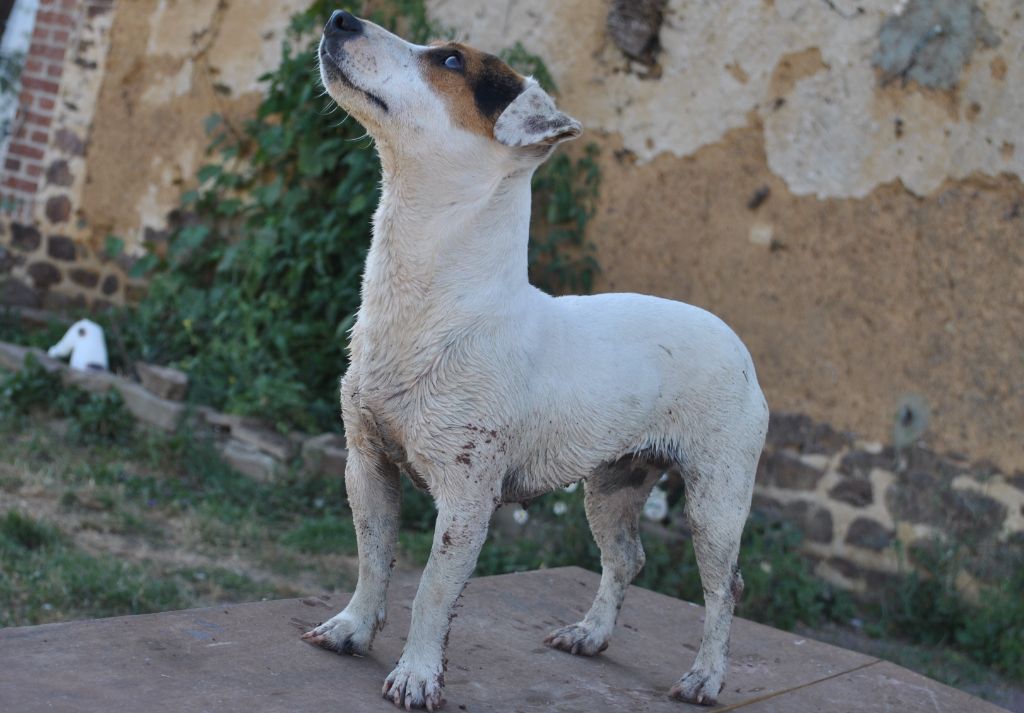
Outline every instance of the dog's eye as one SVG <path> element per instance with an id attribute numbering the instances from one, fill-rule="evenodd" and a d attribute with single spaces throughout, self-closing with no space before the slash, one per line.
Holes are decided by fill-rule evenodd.
<path id="1" fill-rule="evenodd" d="M 448 68 L 454 70 L 463 70 L 463 64 L 462 57 L 457 54 L 451 54 L 445 58 L 444 65 Z"/>

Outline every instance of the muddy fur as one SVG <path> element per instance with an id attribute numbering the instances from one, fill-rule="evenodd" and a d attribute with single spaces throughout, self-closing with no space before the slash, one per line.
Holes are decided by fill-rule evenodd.
<path id="1" fill-rule="evenodd" d="M 702 643 L 692 667 L 669 692 L 682 700 L 711 705 L 723 685 L 733 606 L 743 586 L 736 565 L 742 529 L 749 509 L 757 460 L 764 444 L 768 412 L 746 347 L 720 319 L 691 305 L 631 293 L 551 298 L 528 284 L 527 263 L 531 175 L 555 145 L 580 134 L 579 123 L 559 111 L 537 83 L 464 46 L 414 46 L 375 25 L 336 15 L 320 43 L 321 75 L 327 89 L 373 135 L 382 162 L 383 187 L 363 279 L 362 304 L 352 333 L 350 366 L 342 381 L 341 400 L 349 452 L 345 478 L 359 547 L 359 582 L 345 611 L 304 635 L 312 644 L 364 654 L 385 617 L 387 589 L 399 526 L 400 471 L 408 472 L 433 496 L 438 509 L 433 547 L 412 607 L 412 622 L 402 657 L 385 682 L 383 696 L 400 706 L 437 709 L 442 703 L 447 638 L 455 603 L 474 567 L 493 511 L 502 502 L 517 502 L 583 480 L 587 518 L 601 552 L 602 576 L 593 605 L 583 620 L 550 633 L 547 645 L 579 655 L 595 655 L 607 647 L 628 586 L 645 563 L 638 520 L 649 491 L 667 467 L 683 472 L 694 545 L 705 593 L 706 613 Z"/>

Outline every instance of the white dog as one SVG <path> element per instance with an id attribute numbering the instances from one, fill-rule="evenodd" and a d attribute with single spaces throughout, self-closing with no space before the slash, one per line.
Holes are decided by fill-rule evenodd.
<path id="1" fill-rule="evenodd" d="M 345 610 L 303 636 L 306 640 L 340 653 L 366 654 L 385 618 L 386 594 L 398 532 L 401 471 L 432 494 L 438 509 L 433 547 L 414 602 L 411 627 L 402 657 L 384 683 L 384 696 L 402 707 L 440 707 L 452 608 L 471 575 L 494 509 L 585 479 L 587 516 L 601 551 L 603 574 L 594 604 L 582 621 L 554 631 L 545 642 L 574 654 L 595 655 L 607 647 L 627 587 L 644 563 L 637 520 L 649 492 L 663 469 L 677 465 L 685 476 L 687 512 L 705 592 L 706 615 L 701 646 L 692 667 L 669 692 L 682 700 L 711 705 L 722 688 L 734 604 L 743 587 L 736 560 L 769 416 L 747 349 L 720 319 L 691 305 L 635 294 L 552 298 L 527 283 L 527 252 L 532 174 L 559 142 L 579 136 L 580 124 L 562 113 L 532 78 L 523 78 L 497 58 L 456 43 L 419 47 L 346 12 L 335 12 L 320 44 L 321 77 L 331 96 L 363 124 L 376 141 L 383 168 L 383 187 L 364 275 L 361 307 L 351 337 L 351 365 L 342 382 L 342 410 L 350 452 L 345 478 L 359 543 L 359 582 Z"/>
<path id="2" fill-rule="evenodd" d="M 70 365 L 72 369 L 86 371 L 105 371 L 109 369 L 107 348 L 105 342 L 103 329 L 97 324 L 89 320 L 80 320 L 71 326 L 60 341 L 48 350 L 48 355 L 53 358 L 60 358 L 70 356 Z"/>

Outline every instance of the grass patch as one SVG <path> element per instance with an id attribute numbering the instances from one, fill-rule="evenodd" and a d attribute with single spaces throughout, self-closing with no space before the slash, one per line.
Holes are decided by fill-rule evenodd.
<path id="1" fill-rule="evenodd" d="M 282 544 L 302 552 L 314 554 L 347 554 L 354 555 L 356 551 L 356 538 L 351 518 L 329 515 L 318 518 L 306 518 L 296 527 L 284 534 L 281 540 Z"/>
<path id="2" fill-rule="evenodd" d="M 136 614 L 180 609 L 202 603 L 246 601 L 298 594 L 293 591 L 256 581 L 244 574 L 223 568 L 165 568 L 151 562 L 131 563 L 106 555 L 94 555 L 78 550 L 58 529 L 11 509 L 0 520 L 0 626 L 21 626 L 73 619 Z"/>
<path id="3" fill-rule="evenodd" d="M 189 600 L 178 582 L 151 576 L 140 567 L 107 557 L 96 557 L 77 550 L 55 529 L 14 510 L 9 510 L 0 522 L 0 626 L 35 624 L 81 617 L 98 617 L 158 611 L 184 607 Z"/>

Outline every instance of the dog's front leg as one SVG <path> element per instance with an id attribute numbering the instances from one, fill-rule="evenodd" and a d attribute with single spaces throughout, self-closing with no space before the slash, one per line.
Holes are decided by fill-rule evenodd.
<path id="1" fill-rule="evenodd" d="M 383 696 L 405 709 L 421 707 L 434 710 L 440 707 L 446 662 L 445 651 L 454 606 L 475 566 L 481 548 L 486 538 L 488 523 L 494 508 L 495 496 L 490 493 L 480 493 L 471 498 L 463 492 L 437 498 L 438 510 L 432 550 L 413 604 L 411 627 L 405 648 L 397 666 L 386 679 L 383 689 Z"/>
<path id="2" fill-rule="evenodd" d="M 386 597 L 399 527 L 400 503 L 400 474 L 395 466 L 369 447 L 365 448 L 351 448 L 346 466 L 345 481 L 356 533 L 359 563 L 359 577 L 355 591 L 347 607 L 337 615 L 303 635 L 303 639 L 338 653 L 364 655 L 368 652 L 376 633 L 384 624 L 386 613 Z"/>

